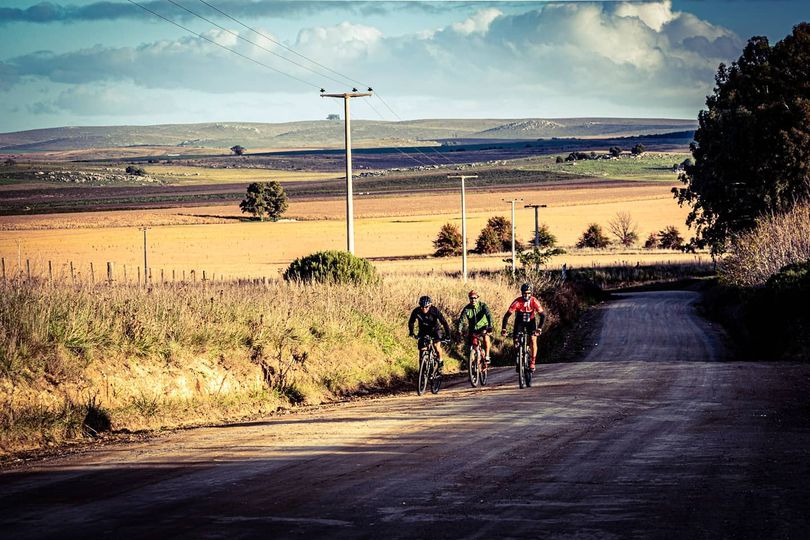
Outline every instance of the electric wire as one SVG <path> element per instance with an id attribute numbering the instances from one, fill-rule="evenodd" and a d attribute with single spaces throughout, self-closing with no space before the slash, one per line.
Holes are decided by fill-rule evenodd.
<path id="1" fill-rule="evenodd" d="M 220 25 L 210 19 L 203 16 L 173 0 L 166 0 L 170 3 L 194 16 L 199 18 L 237 38 L 257 47 L 266 52 L 316 75 L 337 83 L 341 85 L 345 84 L 345 82 L 319 72 L 307 66 L 290 59 L 246 38 L 238 33 Z"/>
<path id="2" fill-rule="evenodd" d="M 328 67 L 300 53 L 267 35 L 249 26 L 215 6 L 205 0 L 198 0 L 202 3 L 229 19 L 245 28 L 283 48 L 299 57 L 308 61 L 317 66 L 343 78 L 348 81 L 361 86 L 369 87 L 370 86 L 349 76 Z"/>
<path id="3" fill-rule="evenodd" d="M 126 0 L 131 4 L 135 5 L 157 17 L 186 31 L 208 42 L 247 60 L 306 85 L 315 88 L 320 88 L 320 86 L 280 70 L 223 45 L 172 20 L 148 8 L 133 0 Z"/>

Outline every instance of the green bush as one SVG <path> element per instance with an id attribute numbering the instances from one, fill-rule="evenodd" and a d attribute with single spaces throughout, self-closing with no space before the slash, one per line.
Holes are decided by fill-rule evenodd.
<path id="1" fill-rule="evenodd" d="M 342 251 L 322 251 L 297 259 L 290 264 L 283 276 L 286 281 L 297 280 L 307 282 L 349 283 L 360 284 L 371 284 L 379 280 L 376 271 L 371 262 Z"/>

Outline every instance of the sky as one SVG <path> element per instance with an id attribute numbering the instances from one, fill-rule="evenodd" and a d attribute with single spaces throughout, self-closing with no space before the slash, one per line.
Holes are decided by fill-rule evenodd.
<path id="1" fill-rule="evenodd" d="M 789 0 L 667 0 L 651 2 L 602 2 L 478 1 L 428 2 L 267 0 L 79 0 L 61 3 L 2 0 L 0 4 L 0 132 L 63 126 L 128 125 L 217 122 L 283 122 L 324 119 L 330 113 L 342 114 L 342 100 L 319 97 L 321 87 L 330 93 L 373 87 L 375 97 L 352 100 L 352 119 L 634 117 L 695 119 L 712 87 L 718 65 L 736 60 L 749 37 L 764 34 L 774 43 L 790 33 L 794 25 L 810 19 L 810 2 Z"/>

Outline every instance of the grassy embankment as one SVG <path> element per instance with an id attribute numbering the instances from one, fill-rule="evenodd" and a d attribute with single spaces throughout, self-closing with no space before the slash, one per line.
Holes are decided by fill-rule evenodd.
<path id="1" fill-rule="evenodd" d="M 315 404 L 371 387 L 386 387 L 412 376 L 416 361 L 415 344 L 407 338 L 406 321 L 418 295 L 429 293 L 445 314 L 457 313 L 465 302 L 467 287 L 476 287 L 498 316 L 514 297 L 514 287 L 502 278 L 476 280 L 465 286 L 457 279 L 391 276 L 375 287 L 291 284 L 280 282 L 251 286 L 220 284 L 215 288 L 198 286 L 156 287 L 150 291 L 124 286 L 71 287 L 67 285 L 5 283 L 0 300 L 0 454 L 55 444 L 105 431 L 156 429 L 222 421 L 263 414 L 294 403 Z M 568 311 L 579 309 L 576 299 L 557 292 L 558 303 Z M 450 359 L 447 367 L 450 372 L 458 366 Z M 551 323 L 559 321 L 559 316 L 552 314 Z"/>

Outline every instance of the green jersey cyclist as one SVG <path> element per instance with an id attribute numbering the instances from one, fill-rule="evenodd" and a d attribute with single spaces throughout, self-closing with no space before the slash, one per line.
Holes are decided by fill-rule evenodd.
<path id="1" fill-rule="evenodd" d="M 493 317 L 486 303 L 479 301 L 479 295 L 475 290 L 471 290 L 468 294 L 469 302 L 460 312 L 455 325 L 461 330 L 465 322 L 468 330 L 468 337 L 471 341 L 471 336 L 475 333 L 482 334 L 485 346 L 485 360 L 488 365 L 490 362 L 490 350 L 491 342 L 490 335 L 493 330 Z"/>

